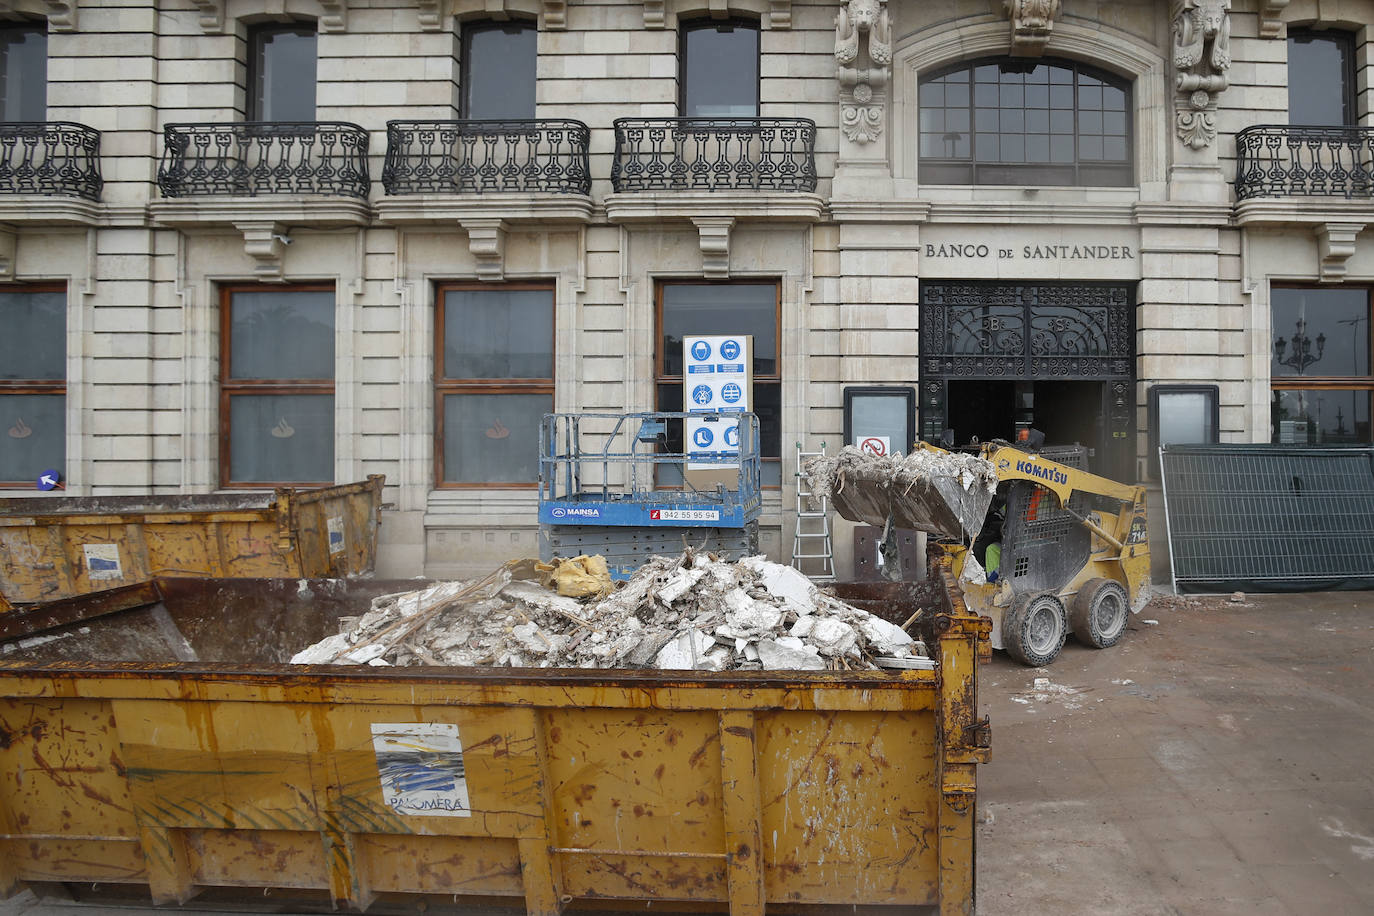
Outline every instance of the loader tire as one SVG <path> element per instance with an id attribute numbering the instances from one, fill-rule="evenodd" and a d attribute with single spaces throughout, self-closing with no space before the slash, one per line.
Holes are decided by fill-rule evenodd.
<path id="1" fill-rule="evenodd" d="M 1097 648 L 1107 648 L 1117 643 L 1125 631 L 1129 614 L 1129 603 L 1126 591 L 1118 582 L 1105 578 L 1096 578 L 1088 582 L 1079 590 L 1070 603 L 1069 618 L 1072 631 L 1079 642 Z"/>
<path id="2" fill-rule="evenodd" d="M 1022 664 L 1035 667 L 1047 666 L 1057 657 L 1065 642 L 1067 634 L 1066 612 L 1062 601 L 1053 592 L 1041 591 L 1017 598 L 1004 616 L 1002 624 L 1004 644 L 1009 655 Z"/>

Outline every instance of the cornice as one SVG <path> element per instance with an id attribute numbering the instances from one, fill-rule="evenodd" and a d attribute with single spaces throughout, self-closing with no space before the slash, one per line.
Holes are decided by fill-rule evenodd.
<path id="1" fill-rule="evenodd" d="M 817 194 L 789 192 L 694 192 L 673 191 L 669 192 L 640 192 L 613 194 L 606 196 L 604 203 L 608 220 L 612 223 L 642 223 L 710 218 L 760 222 L 821 222 L 825 214 L 824 200 Z"/>
<path id="2" fill-rule="evenodd" d="M 1243 227 L 1313 225 L 1331 223 L 1374 222 L 1374 207 L 1369 202 L 1315 197 L 1286 197 L 1282 198 L 1253 198 L 1238 202 L 1234 209 L 1234 224 Z"/>
<path id="3" fill-rule="evenodd" d="M 386 197 L 375 204 L 378 221 L 391 225 L 460 223 L 477 219 L 499 219 L 510 225 L 522 223 L 591 223 L 593 214 L 592 198 L 582 195 L 554 194 L 500 194 L 463 196 L 434 194 Z"/>
<path id="4" fill-rule="evenodd" d="M 157 224 L 174 227 L 231 226 L 246 222 L 269 221 L 286 226 L 319 227 L 346 226 L 366 226 L 372 219 L 372 207 L 367 201 L 350 198 L 322 198 L 282 195 L 258 198 L 194 198 L 161 200 L 150 203 L 148 210 L 150 220 Z"/>
<path id="5" fill-rule="evenodd" d="M 84 199 L 39 195 L 0 195 L 0 223 L 21 226 L 97 226 L 104 221 L 106 210 L 102 204 Z"/>

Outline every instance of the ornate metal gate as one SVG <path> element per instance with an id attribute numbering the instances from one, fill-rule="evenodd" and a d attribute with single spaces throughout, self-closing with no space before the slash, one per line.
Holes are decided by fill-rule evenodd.
<path id="1" fill-rule="evenodd" d="M 1134 284 L 1091 283 L 1069 284 L 1015 284 L 993 281 L 933 281 L 921 283 L 920 322 L 921 436 L 929 441 L 938 441 L 948 421 L 948 382 L 959 379 L 1100 381 L 1107 384 L 1105 444 L 1128 447 L 1134 423 Z"/>

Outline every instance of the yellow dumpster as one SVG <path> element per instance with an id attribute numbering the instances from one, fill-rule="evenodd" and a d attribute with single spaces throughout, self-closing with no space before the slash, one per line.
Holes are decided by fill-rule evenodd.
<path id="1" fill-rule="evenodd" d="M 935 670 L 815 673 L 290 666 L 281 661 L 384 593 L 415 588 L 415 581 L 157 579 L 94 607 L 92 595 L 5 616 L 12 632 L 0 638 L 0 806 L 5 828 L 0 866 L 5 889 L 62 884 L 66 893 L 99 903 L 105 893 L 158 905 L 213 900 L 276 908 L 296 904 L 361 910 L 459 903 L 514 904 L 541 916 L 593 905 L 755 914 L 788 912 L 815 904 L 972 913 L 976 766 L 987 759 L 988 728 L 977 720 L 977 661 L 987 641 L 987 620 L 968 615 L 945 560 L 925 584 L 871 584 L 855 598 L 904 621 L 914 605 L 929 608 L 919 622 L 938 662 Z M 18 635 L 22 621 L 50 629 Z"/>
<path id="2" fill-rule="evenodd" d="M 0 607 L 47 601 L 148 580 L 154 576 L 287 577 L 346 576 L 370 572 L 374 568 L 383 476 L 374 474 L 365 481 L 310 490 L 280 488 L 269 492 L 147 497 L 139 496 L 28 498 L 0 500 Z"/>

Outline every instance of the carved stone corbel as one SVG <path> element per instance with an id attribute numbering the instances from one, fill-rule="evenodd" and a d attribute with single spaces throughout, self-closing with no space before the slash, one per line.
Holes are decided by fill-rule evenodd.
<path id="1" fill-rule="evenodd" d="M 77 0 L 45 0 L 48 24 L 51 31 L 62 32 L 76 31 L 77 21 L 78 5 Z"/>
<path id="2" fill-rule="evenodd" d="M 0 280 L 12 281 L 15 276 L 18 232 L 14 226 L 0 223 Z"/>
<path id="3" fill-rule="evenodd" d="M 199 23 L 202 31 L 207 34 L 218 34 L 224 32 L 224 5 L 223 0 L 191 0 L 200 12 Z"/>
<path id="4" fill-rule="evenodd" d="M 286 244 L 290 243 L 286 234 L 287 230 L 280 223 L 268 221 L 235 222 L 234 227 L 243 234 L 244 242 L 244 252 L 255 261 L 254 274 L 260 280 L 266 282 L 283 282 L 283 258 Z"/>
<path id="5" fill-rule="evenodd" d="M 1314 231 L 1318 241 L 1319 257 L 1319 278 L 1321 282 L 1340 282 L 1346 277 L 1347 263 L 1356 250 L 1356 237 L 1365 228 L 1365 224 L 1349 223 L 1324 223 L 1315 227 Z"/>
<path id="6" fill-rule="evenodd" d="M 469 249 L 476 260 L 476 275 L 482 282 L 500 282 L 504 280 L 504 252 L 508 225 L 500 218 L 478 218 L 461 221 L 460 225 L 468 233 Z"/>
<path id="7" fill-rule="evenodd" d="M 319 20 L 320 31 L 327 33 L 347 31 L 347 20 L 348 4 L 347 0 L 319 0 L 325 14 Z"/>
<path id="8" fill-rule="evenodd" d="M 770 0 L 769 9 L 769 27 L 775 29 L 790 29 L 792 25 L 792 0 Z"/>
<path id="9" fill-rule="evenodd" d="M 566 0 L 542 0 L 542 28 L 549 30 L 566 30 Z"/>
<path id="10" fill-rule="evenodd" d="M 730 234 L 736 219 L 729 217 L 693 217 L 692 221 L 699 231 L 699 243 L 703 258 L 703 275 L 708 278 L 725 279 L 729 278 L 730 246 Z"/>
<path id="11" fill-rule="evenodd" d="M 418 20 L 421 31 L 431 32 L 442 30 L 443 10 L 443 0 L 417 0 L 418 10 Z"/>
<path id="12" fill-rule="evenodd" d="M 1018 57 L 1038 57 L 1042 56 L 1057 17 L 1061 11 L 1061 0 L 1003 0 L 1004 11 L 1012 22 L 1011 55 Z"/>
<path id="13" fill-rule="evenodd" d="M 1173 0 L 1173 58 L 1176 71 L 1176 93 L 1175 102 L 1176 128 L 1179 138 L 1192 149 L 1202 149 L 1211 145 L 1216 135 L 1215 114 L 1218 96 L 1229 86 L 1227 75 L 1231 62 L 1229 44 L 1231 0 Z"/>
<path id="14" fill-rule="evenodd" d="M 665 29 L 666 12 L 665 7 L 665 0 L 644 0 L 643 12 L 644 18 L 644 25 L 646 29 Z"/>
<path id="15" fill-rule="evenodd" d="M 1259 34 L 1261 38 L 1278 38 L 1282 36 L 1284 31 L 1284 24 L 1278 17 L 1289 4 L 1290 0 L 1261 0 L 1259 7 Z"/>
<path id="16" fill-rule="evenodd" d="M 880 137 L 892 54 L 890 22 L 885 0 L 848 0 L 837 15 L 835 51 L 840 88 L 841 128 L 848 140 L 862 144 L 871 142 Z"/>

